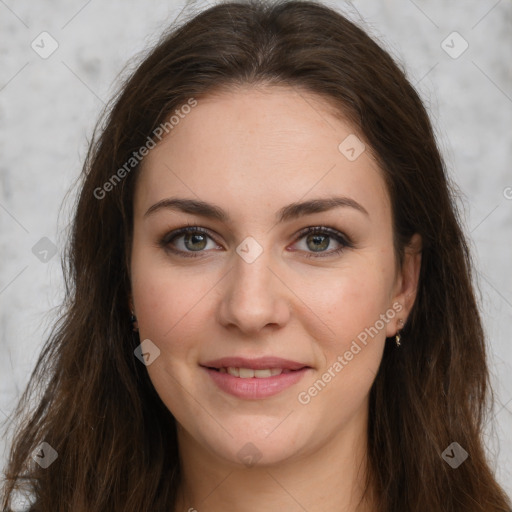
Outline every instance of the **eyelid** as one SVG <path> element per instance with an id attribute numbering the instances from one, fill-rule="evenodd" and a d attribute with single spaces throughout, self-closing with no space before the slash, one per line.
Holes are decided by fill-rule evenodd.
<path id="1" fill-rule="evenodd" d="M 185 255 L 185 257 L 194 257 L 194 251 L 182 251 L 178 249 L 170 248 L 171 242 L 176 239 L 189 233 L 200 233 L 205 235 L 215 242 L 217 245 L 221 245 L 216 239 L 210 230 L 196 225 L 187 223 L 186 226 L 173 230 L 165 234 L 158 243 L 161 248 L 180 255 Z M 201 250 L 203 251 L 195 251 L 198 253 L 204 253 L 208 251 Z"/>
<path id="2" fill-rule="evenodd" d="M 351 239 L 344 233 L 335 228 L 320 225 L 318 226 L 311 226 L 304 228 L 298 232 L 295 236 L 296 239 L 299 239 L 306 235 L 318 232 L 327 234 L 332 237 L 338 239 L 344 244 L 348 246 L 353 246 Z"/>

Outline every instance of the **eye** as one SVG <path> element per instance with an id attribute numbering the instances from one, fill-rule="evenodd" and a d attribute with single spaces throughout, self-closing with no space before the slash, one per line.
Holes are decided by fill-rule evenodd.
<path id="1" fill-rule="evenodd" d="M 199 253 L 204 252 L 205 249 L 211 249 L 219 246 L 215 243 L 215 247 L 208 247 L 208 240 L 215 242 L 207 230 L 197 226 L 188 226 L 175 231 L 174 231 L 164 236 L 164 237 L 159 243 L 160 246 L 166 250 L 187 257 L 197 257 L 194 253 Z"/>
<path id="2" fill-rule="evenodd" d="M 175 254 L 186 257 L 197 257 L 208 249 L 220 248 L 208 231 L 198 226 L 189 226 L 170 232 L 162 238 L 159 243 L 160 247 Z M 301 242 L 304 238 L 304 245 L 300 249 L 306 257 L 326 257 L 338 254 L 348 247 L 353 247 L 353 245 L 348 237 L 342 233 L 332 228 L 317 226 L 303 229 L 298 235 Z M 326 251 L 332 245 L 333 239 L 340 247 Z M 208 247 L 209 240 L 213 243 L 213 247 Z"/>
<path id="3" fill-rule="evenodd" d="M 338 254 L 348 247 L 353 247 L 353 245 L 347 236 L 340 232 L 331 228 L 318 226 L 316 227 L 310 227 L 306 228 L 299 233 L 299 240 L 304 239 L 304 243 L 300 250 L 304 251 L 306 257 L 326 257 Z M 340 247 L 327 251 L 326 250 L 332 243 L 333 239 Z"/>

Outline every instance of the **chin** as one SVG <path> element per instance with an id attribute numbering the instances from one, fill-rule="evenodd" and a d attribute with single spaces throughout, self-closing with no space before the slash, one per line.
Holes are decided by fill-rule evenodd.
<path id="1" fill-rule="evenodd" d="M 227 434 L 220 439 L 202 439 L 209 451 L 232 464 L 248 467 L 262 467 L 275 465 L 299 455 L 302 446 L 308 444 L 298 439 L 296 434 L 283 429 L 280 433 L 276 427 L 279 423 L 274 421 L 273 429 L 260 428 L 247 429 L 236 434 L 226 426 L 227 431 L 232 433 L 232 438 Z"/>

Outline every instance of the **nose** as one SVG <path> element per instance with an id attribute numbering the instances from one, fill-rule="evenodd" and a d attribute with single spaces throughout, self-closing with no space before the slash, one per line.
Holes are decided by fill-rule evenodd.
<path id="1" fill-rule="evenodd" d="M 237 255 L 234 256 L 234 266 L 224 280 L 224 284 L 218 310 L 218 321 L 226 328 L 237 329 L 247 335 L 256 335 L 266 328 L 282 328 L 288 321 L 290 317 L 290 291 L 273 269 L 270 255 L 265 251 L 254 261 L 249 263 Z"/>

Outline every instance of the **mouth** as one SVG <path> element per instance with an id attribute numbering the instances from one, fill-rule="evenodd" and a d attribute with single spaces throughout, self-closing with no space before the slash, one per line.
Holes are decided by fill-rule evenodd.
<path id="1" fill-rule="evenodd" d="M 250 378 L 267 378 L 283 374 L 299 371 L 304 368 L 308 368 L 310 367 L 304 366 L 305 367 L 294 370 L 289 369 L 285 368 L 273 368 L 259 369 L 239 367 L 222 367 L 218 368 L 212 367 L 208 367 L 208 369 L 221 373 L 228 374 L 234 377 L 245 379 Z"/>
<path id="2" fill-rule="evenodd" d="M 297 383 L 308 373 L 313 371 L 312 366 L 294 361 L 273 357 L 266 357 L 254 359 L 231 357 L 208 362 L 200 365 L 207 373 L 220 390 L 238 398 L 249 400 L 268 398 L 281 392 Z"/>
<path id="3" fill-rule="evenodd" d="M 239 374 L 243 379 L 245 375 L 252 377 L 255 375 L 249 375 L 247 371 L 271 370 L 281 370 L 282 372 L 300 370 L 306 367 L 310 367 L 308 364 L 292 360 L 274 356 L 265 356 L 256 358 L 252 358 L 236 356 L 225 357 L 201 363 L 202 366 L 216 370 L 230 370 L 230 374 L 235 375 L 233 369 L 238 370 Z M 241 376 L 239 370 L 243 370 Z"/>

